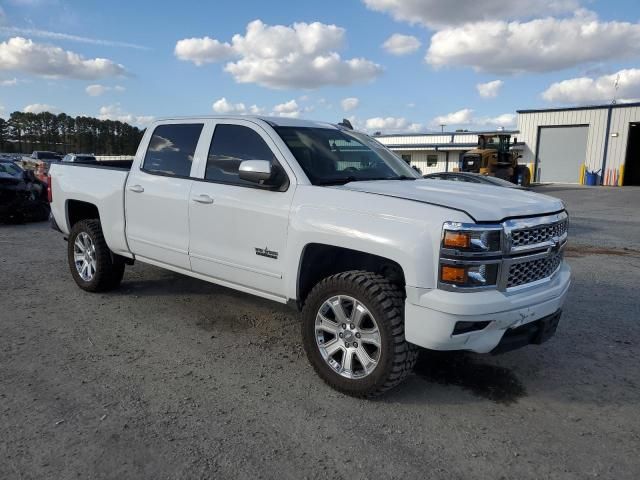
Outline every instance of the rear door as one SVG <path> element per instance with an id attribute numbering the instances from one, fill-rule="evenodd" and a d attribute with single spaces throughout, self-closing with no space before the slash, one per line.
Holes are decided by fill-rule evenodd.
<path id="1" fill-rule="evenodd" d="M 185 121 L 157 125 L 151 137 L 144 157 L 138 166 L 134 166 L 129 175 L 125 191 L 126 226 L 127 238 L 130 249 L 135 255 L 166 264 L 185 269 L 191 269 L 188 255 L 189 241 L 189 225 L 188 216 L 189 196 L 193 181 L 190 177 L 192 168 L 199 151 L 199 143 L 205 122 Z"/>
<path id="2" fill-rule="evenodd" d="M 289 214 L 294 189 L 288 180 L 292 176 L 273 141 L 261 127 L 253 122 L 241 120 L 212 121 L 213 132 L 206 158 L 191 191 L 189 206 L 190 239 L 190 257 L 193 271 L 202 274 L 267 297 L 284 297 L 284 269 L 287 253 L 286 245 Z M 264 188 L 239 178 L 238 169 L 242 160 L 267 160 L 281 170 L 283 187 L 276 190 Z"/>

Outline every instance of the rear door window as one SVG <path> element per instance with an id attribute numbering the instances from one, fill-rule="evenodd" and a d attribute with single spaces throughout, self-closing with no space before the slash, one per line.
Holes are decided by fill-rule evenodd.
<path id="1" fill-rule="evenodd" d="M 193 160 L 199 138 L 203 128 L 203 124 L 198 124 L 181 124 L 159 125 L 154 131 L 147 150 L 143 164 L 143 170 L 149 173 L 170 176 L 189 177 Z"/>

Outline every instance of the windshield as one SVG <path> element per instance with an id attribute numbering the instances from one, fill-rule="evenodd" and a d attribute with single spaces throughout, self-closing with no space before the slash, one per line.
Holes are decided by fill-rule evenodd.
<path id="1" fill-rule="evenodd" d="M 421 178 L 420 174 L 407 165 L 402 159 L 378 142 L 364 134 L 337 129 L 309 127 L 275 127 L 276 131 L 286 144 L 310 180 L 315 185 L 343 184 L 354 181 L 379 180 L 400 180 Z"/>

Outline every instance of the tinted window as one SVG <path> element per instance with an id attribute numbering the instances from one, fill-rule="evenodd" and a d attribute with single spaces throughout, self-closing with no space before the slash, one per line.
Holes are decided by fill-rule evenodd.
<path id="1" fill-rule="evenodd" d="M 189 177 L 194 154 L 204 124 L 173 124 L 159 126 L 155 129 L 146 154 L 143 165 L 143 170 L 154 173 Z"/>
<path id="2" fill-rule="evenodd" d="M 266 160 L 276 164 L 275 158 L 271 150 L 259 134 L 250 128 L 238 125 L 218 124 L 215 129 L 208 156 L 205 179 L 223 183 L 255 186 L 254 183 L 239 179 L 239 165 L 244 160 Z"/>

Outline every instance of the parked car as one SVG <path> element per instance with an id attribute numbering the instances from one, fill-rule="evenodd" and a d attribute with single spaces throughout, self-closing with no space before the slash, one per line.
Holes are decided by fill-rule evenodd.
<path id="1" fill-rule="evenodd" d="M 95 156 L 90 154 L 75 154 L 71 153 L 66 155 L 62 158 L 62 162 L 76 163 L 91 164 L 96 164 L 97 160 Z"/>
<path id="2" fill-rule="evenodd" d="M 435 173 L 424 175 L 425 179 L 445 180 L 480 184 L 484 184 L 508 188 L 524 190 L 528 190 L 528 188 L 520 186 L 503 179 L 491 176 L 473 173 L 457 172 L 445 172 L 441 173 Z"/>
<path id="3" fill-rule="evenodd" d="M 400 158 L 371 137 L 342 126 L 296 119 L 257 117 L 198 117 L 155 122 L 146 130 L 131 168 L 92 167 L 64 162 L 53 164 L 49 173 L 53 226 L 68 238 L 67 254 L 71 275 L 80 288 L 94 293 L 118 287 L 126 266 L 137 260 L 301 309 L 302 341 L 313 369 L 333 388 L 355 396 L 375 396 L 400 383 L 413 368 L 419 347 L 437 350 L 464 350 L 482 353 L 495 353 L 544 342 L 555 333 L 570 283 L 570 269 L 563 259 L 568 224 L 564 204 L 557 199 L 518 189 L 498 189 L 461 182 L 435 182 L 423 179 Z M 301 340 L 297 331 L 286 331 L 282 338 L 293 346 Z"/>
<path id="4" fill-rule="evenodd" d="M 55 152 L 47 151 L 33 151 L 31 155 L 23 158 L 21 162 L 25 169 L 33 170 L 37 178 L 38 178 L 42 181 L 46 182 L 47 174 L 51 163 L 60 161 L 64 155 Z"/>
<path id="5" fill-rule="evenodd" d="M 37 179 L 32 171 L 25 170 L 13 161 L 0 158 L 0 222 L 7 223 L 17 223 L 28 220 L 42 221 L 48 218 L 50 209 L 47 199 L 47 185 Z"/>
<path id="6" fill-rule="evenodd" d="M 49 151 L 35 151 L 31 154 L 30 158 L 35 161 L 37 160 L 47 162 L 58 161 L 62 159 L 62 155 L 58 153 Z"/>

